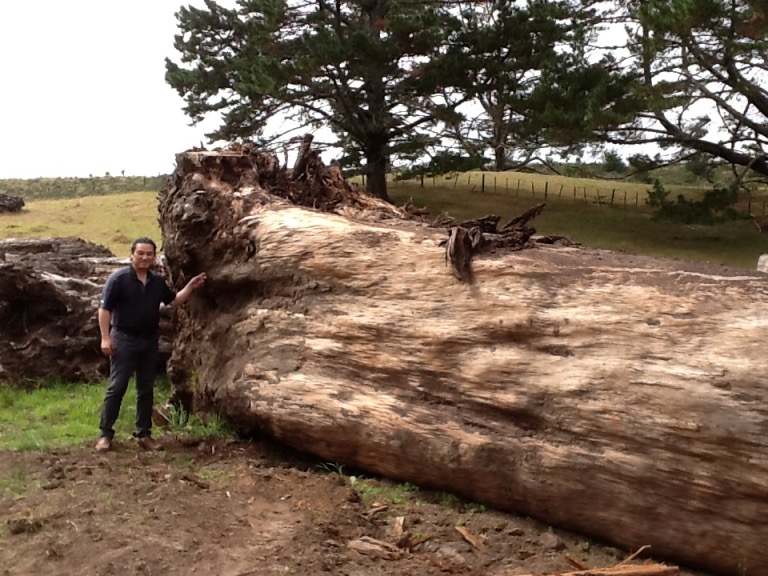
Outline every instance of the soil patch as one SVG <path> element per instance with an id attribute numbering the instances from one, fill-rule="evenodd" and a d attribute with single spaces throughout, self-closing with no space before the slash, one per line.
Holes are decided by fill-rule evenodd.
<path id="1" fill-rule="evenodd" d="M 3 576 L 79 574 L 85 576 L 214 574 L 224 576 L 307 574 L 363 575 L 524 574 L 574 570 L 565 557 L 593 567 L 616 565 L 627 553 L 519 516 L 502 513 L 462 501 L 448 494 L 423 491 L 414 486 L 361 477 L 333 464 L 320 462 L 266 441 L 226 441 L 202 442 L 165 438 L 166 451 L 146 454 L 130 441 L 118 442 L 113 453 L 95 454 L 89 447 L 29 453 L 0 452 L 0 572 Z M 683 570 L 683 576 L 704 575 Z"/>

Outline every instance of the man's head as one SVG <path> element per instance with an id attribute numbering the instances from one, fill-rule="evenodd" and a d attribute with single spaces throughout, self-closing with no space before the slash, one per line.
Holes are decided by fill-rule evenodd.
<path id="1" fill-rule="evenodd" d="M 131 256 L 130 258 L 132 266 L 138 271 L 144 271 L 148 270 L 154 266 L 156 253 L 156 244 L 150 237 L 140 237 L 133 241 L 131 248 Z"/>
<path id="2" fill-rule="evenodd" d="M 157 248 L 155 242 L 151 238 L 147 237 L 139 237 L 133 241 L 131 248 L 131 255 L 135 252 L 140 244 L 150 245 L 153 253 L 156 253 Z"/>

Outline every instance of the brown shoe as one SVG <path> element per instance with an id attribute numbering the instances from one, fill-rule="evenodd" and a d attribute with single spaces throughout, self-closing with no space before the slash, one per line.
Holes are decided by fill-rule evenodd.
<path id="1" fill-rule="evenodd" d="M 112 441 L 109 437 L 100 437 L 95 446 L 95 450 L 98 452 L 105 452 L 111 450 Z"/>
<path id="2" fill-rule="evenodd" d="M 138 443 L 141 448 L 147 451 L 156 451 L 163 450 L 162 445 L 150 436 L 146 436 L 144 437 L 138 438 Z"/>

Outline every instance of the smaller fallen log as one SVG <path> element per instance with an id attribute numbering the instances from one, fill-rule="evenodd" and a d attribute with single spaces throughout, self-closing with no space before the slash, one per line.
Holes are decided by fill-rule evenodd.
<path id="1" fill-rule="evenodd" d="M 12 213 L 19 212 L 24 207 L 25 203 L 22 197 L 17 196 L 13 196 L 5 194 L 0 194 L 0 213 Z"/>
<path id="2" fill-rule="evenodd" d="M 36 238 L 32 239 L 9 239 L 0 241 L 0 384 L 22 385 L 28 382 L 38 383 L 49 381 L 90 382 L 105 379 L 110 364 L 100 351 L 100 335 L 97 318 L 98 301 L 103 285 L 111 272 L 127 264 L 125 259 L 116 258 L 108 248 L 77 238 Z M 161 329 L 161 351 L 158 369 L 164 371 L 166 361 L 170 355 L 173 324 L 171 309 L 166 308 L 162 314 Z"/>

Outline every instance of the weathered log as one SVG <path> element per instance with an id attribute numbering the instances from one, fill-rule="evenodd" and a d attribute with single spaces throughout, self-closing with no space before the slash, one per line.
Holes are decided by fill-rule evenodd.
<path id="1" fill-rule="evenodd" d="M 651 543 L 655 555 L 730 576 L 755 576 L 764 572 L 764 541 L 768 524 L 768 282 L 757 272 L 566 247 L 476 254 L 473 284 L 461 284 L 446 266 L 440 245 L 446 231 L 404 219 L 402 212 L 330 190 L 318 192 L 317 204 L 336 214 L 294 205 L 280 197 L 310 199 L 266 157 L 252 150 L 238 155 L 195 152 L 178 156 L 178 169 L 159 199 L 167 260 L 178 284 L 204 270 L 210 280 L 184 310 L 168 369 L 180 397 L 193 395 L 198 407 L 218 410 L 244 433 L 264 432 L 315 455 L 399 480 L 458 493 L 472 500 L 533 516 L 553 525 L 593 535 L 628 549 Z M 242 167 L 252 170 L 246 185 L 238 186 Z M 326 174 L 318 168 L 313 181 L 323 182 Z"/>
<path id="2" fill-rule="evenodd" d="M 8 239 L 0 241 L 0 349 L 0 382 L 17 385 L 29 382 L 64 381 L 89 382 L 103 379 L 108 372 L 108 360 L 101 354 L 97 316 L 98 298 L 108 275 L 117 268 L 126 265 L 126 260 L 117 258 L 106 248 L 77 238 L 46 238 L 42 239 Z M 173 327 L 170 310 L 163 314 L 160 361 L 158 368 L 163 371 L 170 352 Z"/>
<path id="3" fill-rule="evenodd" d="M 14 196 L 0 193 L 0 213 L 13 213 L 21 211 L 25 204 L 24 199 L 19 196 Z"/>

